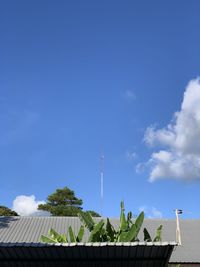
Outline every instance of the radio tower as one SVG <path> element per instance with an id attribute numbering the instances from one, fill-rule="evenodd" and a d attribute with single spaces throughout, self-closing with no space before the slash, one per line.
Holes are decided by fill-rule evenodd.
<path id="1" fill-rule="evenodd" d="M 100 190 L 101 206 L 101 217 L 103 217 L 103 200 L 104 190 L 103 192 L 104 186 L 103 182 L 104 178 L 104 155 L 105 154 L 101 153 L 100 160 Z"/>
<path id="2" fill-rule="evenodd" d="M 176 241 L 178 244 L 179 245 L 183 244 L 181 242 L 181 234 L 180 229 L 179 218 L 179 214 L 181 214 L 184 212 L 180 209 L 176 209 L 175 211 L 176 219 Z"/>

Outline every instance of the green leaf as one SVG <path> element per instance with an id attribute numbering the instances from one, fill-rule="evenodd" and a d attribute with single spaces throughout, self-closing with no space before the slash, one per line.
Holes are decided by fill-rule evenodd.
<path id="1" fill-rule="evenodd" d="M 111 242 L 111 238 L 110 237 L 107 233 L 105 228 L 103 227 L 102 226 L 100 237 L 101 242 Z"/>
<path id="2" fill-rule="evenodd" d="M 62 242 L 60 243 L 67 243 L 68 242 L 67 238 L 65 234 L 61 234 L 60 237 L 62 238 Z"/>
<path id="3" fill-rule="evenodd" d="M 137 229 L 135 238 L 136 238 L 140 230 L 144 220 L 144 212 L 141 212 L 137 218 L 135 222 L 135 225 Z"/>
<path id="4" fill-rule="evenodd" d="M 73 231 L 71 226 L 70 225 L 68 229 L 70 240 L 70 242 L 75 243 L 76 242 L 76 238 Z"/>
<path id="5" fill-rule="evenodd" d="M 43 243 L 57 243 L 55 240 L 43 235 L 41 235 L 41 238 L 40 238 Z"/>
<path id="6" fill-rule="evenodd" d="M 117 242 L 126 242 L 126 238 L 127 232 L 120 232 L 118 235 Z"/>
<path id="7" fill-rule="evenodd" d="M 95 224 L 92 217 L 90 213 L 86 213 L 81 211 L 81 212 L 78 213 L 78 216 L 81 221 L 89 231 L 92 231 L 94 227 Z"/>
<path id="8" fill-rule="evenodd" d="M 56 239 L 60 237 L 60 234 L 56 232 L 52 227 L 48 232 L 48 234 L 49 234 L 51 238 L 55 238 Z"/>
<path id="9" fill-rule="evenodd" d="M 76 240 L 77 242 L 81 242 L 83 238 L 84 234 L 84 227 L 82 224 L 81 226 L 78 233 Z"/>
<path id="10" fill-rule="evenodd" d="M 100 222 L 95 225 L 93 230 L 92 230 L 89 238 L 89 242 L 99 242 L 103 241 L 101 239 L 102 233 L 102 229 L 104 225 L 104 221 L 102 219 Z"/>
<path id="11" fill-rule="evenodd" d="M 120 230 L 122 231 L 126 231 L 127 229 L 127 221 L 126 220 L 124 210 L 125 212 L 124 204 L 123 200 L 121 203 L 121 207 L 120 222 Z"/>
<path id="12" fill-rule="evenodd" d="M 135 222 L 136 227 L 140 229 L 143 223 L 144 219 L 144 212 L 142 211 L 137 218 Z"/>
<path id="13" fill-rule="evenodd" d="M 161 225 L 157 228 L 156 233 L 156 235 L 153 241 L 154 242 L 161 242 L 162 240 L 162 236 L 161 238 L 162 232 L 162 225 Z"/>
<path id="14" fill-rule="evenodd" d="M 133 222 L 131 221 L 133 216 L 132 217 L 132 212 L 130 212 L 132 211 L 128 212 L 127 217 L 127 222 Z"/>
<path id="15" fill-rule="evenodd" d="M 57 243 L 66 243 L 67 241 L 67 240 L 66 236 L 58 233 L 53 229 L 51 228 L 48 233 L 49 233 L 51 239 L 55 240 Z"/>
<path id="16" fill-rule="evenodd" d="M 144 235 L 144 241 L 148 242 L 152 242 L 152 239 L 147 229 L 145 227 L 143 231 Z"/>
<path id="17" fill-rule="evenodd" d="M 135 241 L 135 240 L 137 237 L 137 230 L 138 230 L 136 225 L 134 223 L 130 228 L 125 237 L 125 241 L 124 239 L 123 242 L 128 242 Z"/>
<path id="18" fill-rule="evenodd" d="M 108 235 L 109 239 L 109 241 L 113 242 L 114 240 L 115 234 L 115 230 L 111 223 L 110 222 L 108 218 L 107 217 L 106 230 L 106 234 Z"/>

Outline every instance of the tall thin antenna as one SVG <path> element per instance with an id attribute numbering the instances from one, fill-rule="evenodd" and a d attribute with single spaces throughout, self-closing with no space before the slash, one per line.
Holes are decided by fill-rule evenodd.
<path id="1" fill-rule="evenodd" d="M 176 221 L 176 241 L 178 244 L 179 245 L 183 244 L 181 242 L 181 234 L 180 229 L 179 218 L 179 214 L 182 214 L 183 212 L 183 211 L 179 209 L 175 209 Z"/>
<path id="2" fill-rule="evenodd" d="M 104 190 L 103 191 L 104 187 L 104 155 L 105 154 L 101 153 L 100 160 L 100 190 L 101 206 L 101 217 L 103 217 L 103 204 Z"/>

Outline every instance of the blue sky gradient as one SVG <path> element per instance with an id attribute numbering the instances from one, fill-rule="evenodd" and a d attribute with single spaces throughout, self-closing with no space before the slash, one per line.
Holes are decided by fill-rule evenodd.
<path id="1" fill-rule="evenodd" d="M 200 2 L 196 0 L 145 1 L 141 0 L 129 1 L 108 0 L 92 1 L 37 0 L 31 1 L 1 1 L 0 16 L 0 152 L 0 204 L 12 207 L 12 203 L 16 196 L 34 194 L 37 200 L 43 200 L 57 188 L 67 186 L 73 189 L 84 202 L 84 208 L 100 211 L 100 179 L 99 160 L 102 149 L 105 155 L 104 216 L 118 217 L 120 200 L 124 200 L 127 209 L 137 214 L 141 206 L 146 206 L 150 211 L 153 207 L 161 212 L 163 217 L 174 217 L 173 208 L 181 208 L 186 211 L 183 217 L 199 218 L 199 182 L 183 182 L 172 179 L 164 179 L 150 183 L 148 180 L 150 173 L 148 169 L 141 173 L 136 172 L 137 163 L 148 161 L 152 151 L 143 141 L 146 128 L 153 124 L 161 128 L 167 125 L 176 111 L 180 109 L 185 89 L 189 81 L 200 75 L 200 37 L 199 33 L 200 23 Z M 135 157 L 129 157 L 133 152 Z"/>

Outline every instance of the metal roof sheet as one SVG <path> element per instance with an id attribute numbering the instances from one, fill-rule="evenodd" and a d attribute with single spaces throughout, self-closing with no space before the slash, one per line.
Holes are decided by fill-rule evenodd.
<path id="1" fill-rule="evenodd" d="M 128 266 L 137 267 L 141 266 L 146 267 L 163 267 L 167 264 L 175 243 L 161 242 L 154 243 L 138 242 L 129 243 L 80 243 L 58 244 L 27 243 L 0 243 L 0 263 L 5 264 L 17 264 L 20 266 L 29 265 L 35 263 L 39 266 L 43 266 L 48 263 L 53 266 L 66 266 L 66 264 L 71 267 L 80 266 L 106 266 L 104 267 L 119 266 L 123 267 Z"/>
<path id="2" fill-rule="evenodd" d="M 60 233 L 66 233 L 68 226 L 71 225 L 73 229 L 77 232 L 80 226 L 80 220 L 76 217 L 0 217 L 0 241 L 5 243 L 9 242 L 14 243 L 24 242 L 29 243 L 39 243 L 41 234 L 46 235 L 48 231 L 51 227 Z M 171 257 L 169 262 L 181 262 L 200 263 L 200 255 L 199 251 L 200 243 L 200 220 L 180 220 L 180 224 L 182 237 L 182 246 L 177 246 Z M 176 232 L 176 225 L 175 220 L 167 220 L 149 219 L 145 219 L 143 227 L 147 227 L 147 228 L 151 235 L 154 235 L 156 229 L 161 223 L 163 226 L 163 241 L 174 241 Z M 112 224 L 117 227 L 119 220 L 117 219 L 111 219 Z M 142 230 L 139 235 L 140 240 L 143 240 Z M 83 241 L 87 241 L 88 233 L 87 231 L 85 237 Z"/>

